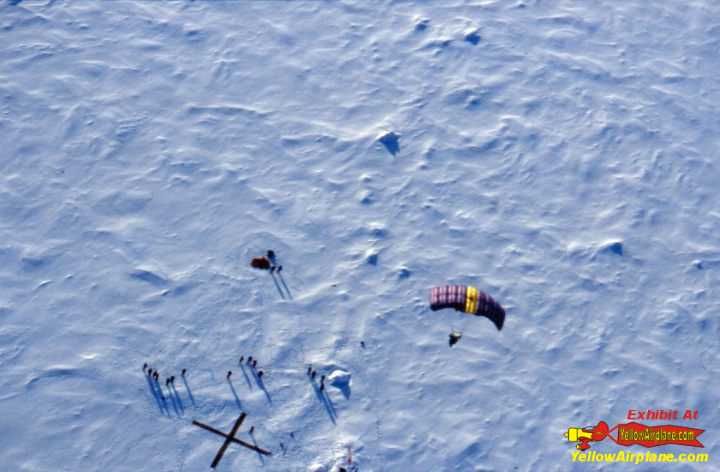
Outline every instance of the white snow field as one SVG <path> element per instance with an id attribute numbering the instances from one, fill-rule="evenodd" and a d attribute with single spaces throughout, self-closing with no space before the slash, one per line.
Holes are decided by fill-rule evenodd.
<path id="1" fill-rule="evenodd" d="M 37 1 L 1 0 L 0 11 L 0 470 L 16 472 L 95 471 L 206 471 L 224 439 L 191 424 L 195 419 L 227 433 L 242 410 L 248 414 L 237 437 L 272 451 L 271 458 L 231 444 L 216 471 L 451 471 L 720 470 L 720 365 L 719 354 L 720 212 L 720 1 L 504 1 Z M 709 453 L 708 463 L 618 464 L 572 462 L 573 445 L 562 437 L 567 428 L 627 422 L 628 409 L 699 410 L 698 420 L 670 422 L 703 429 L 704 450 L 673 445 L 650 449 L 658 453 Z M 478 286 L 507 308 L 502 332 L 485 318 L 428 309 L 429 288 L 450 283 Z M 309 363 L 323 376 L 340 369 L 352 375 L 346 389 L 328 385 L 326 401 L 305 376 Z M 270 248 L 276 252 L 290 296 L 281 297 L 282 281 L 248 264 Z M 238 363 L 240 355 L 258 358 L 265 390 Z M 625 448 L 606 440 L 591 446 L 595 452 L 645 452 L 642 446 Z M 141 370 L 144 361 L 160 371 L 161 399 Z M 447 338 L 452 329 L 462 332 L 462 340 L 451 348 Z M 177 397 L 164 383 L 174 374 Z"/>

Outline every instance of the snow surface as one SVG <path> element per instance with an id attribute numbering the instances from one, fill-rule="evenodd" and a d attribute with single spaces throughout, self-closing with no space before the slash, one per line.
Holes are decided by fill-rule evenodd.
<path id="1" fill-rule="evenodd" d="M 232 445 L 217 470 L 328 471 L 351 455 L 361 471 L 477 471 L 658 470 L 658 465 L 574 464 L 562 434 L 569 426 L 625 422 L 627 409 L 699 409 L 699 421 L 678 423 L 708 429 L 701 439 L 711 463 L 663 465 L 663 470 L 718 470 L 720 373 L 717 286 L 720 281 L 719 203 L 720 3 L 713 1 L 370 1 L 125 2 L 4 0 L 0 5 L 0 456 L 6 471 L 206 471 L 223 439 L 190 424 L 194 418 L 227 432 L 241 410 L 249 413 L 239 437 L 273 450 L 272 458 Z M 475 284 L 505 306 L 509 314 L 501 333 L 486 319 L 427 309 L 428 288 L 447 283 Z M 305 377 L 308 363 L 324 375 L 341 368 L 353 374 L 350 398 L 331 387 L 325 401 Z M 250 269 L 249 260 L 275 249 L 291 296 L 284 299 L 268 273 Z M 143 361 L 160 370 L 165 399 L 155 396 L 141 370 Z M 238 362 L 239 355 L 254 355 L 265 372 L 262 388 Z M 163 379 L 175 374 L 180 403 L 169 396 Z M 453 328 L 464 334 L 451 350 L 446 338 Z M 614 452 L 621 448 L 605 440 L 592 450 Z M 689 452 L 675 445 L 654 452 Z"/>

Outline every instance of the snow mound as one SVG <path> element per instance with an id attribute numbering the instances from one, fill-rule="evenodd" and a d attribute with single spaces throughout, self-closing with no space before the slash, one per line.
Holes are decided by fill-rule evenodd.
<path id="1" fill-rule="evenodd" d="M 351 394 L 350 381 L 351 383 L 351 374 L 345 370 L 337 369 L 332 372 L 328 377 L 328 382 L 333 386 L 340 390 L 346 399 L 349 399 Z"/>
<path id="2" fill-rule="evenodd" d="M 349 386 L 351 381 L 351 375 L 349 372 L 339 369 L 334 371 L 327 377 L 330 384 L 336 387 L 340 388 Z"/>

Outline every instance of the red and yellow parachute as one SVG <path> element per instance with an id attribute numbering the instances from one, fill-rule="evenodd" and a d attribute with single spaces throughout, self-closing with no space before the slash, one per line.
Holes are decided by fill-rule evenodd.
<path id="1" fill-rule="evenodd" d="M 494 323 L 498 330 L 502 329 L 505 318 L 505 311 L 493 298 L 474 287 L 461 285 L 449 285 L 432 288 L 430 292 L 430 308 L 434 311 L 447 308 L 454 308 L 455 310 L 479 316 L 484 316 L 490 319 Z"/>

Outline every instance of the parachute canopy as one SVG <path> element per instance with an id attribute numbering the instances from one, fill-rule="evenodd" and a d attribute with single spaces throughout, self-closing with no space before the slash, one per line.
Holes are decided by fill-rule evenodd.
<path id="1" fill-rule="evenodd" d="M 431 288 L 430 293 L 430 308 L 434 311 L 447 308 L 454 308 L 455 310 L 479 316 L 484 316 L 490 319 L 494 323 L 498 330 L 502 329 L 505 318 L 505 311 L 493 298 L 474 287 L 461 285 L 450 285 Z"/>

